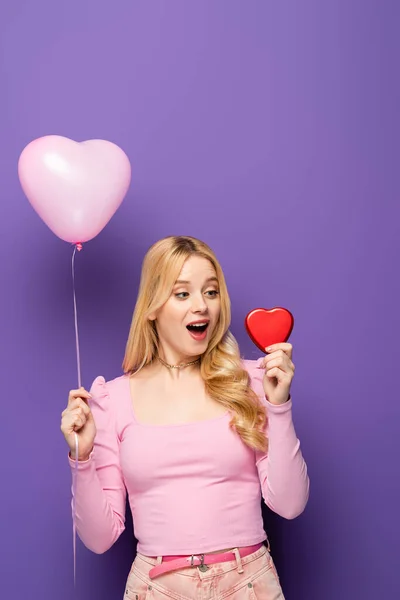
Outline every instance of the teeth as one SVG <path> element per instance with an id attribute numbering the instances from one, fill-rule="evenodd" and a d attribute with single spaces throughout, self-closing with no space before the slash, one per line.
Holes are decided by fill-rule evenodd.
<path id="1" fill-rule="evenodd" d="M 203 323 L 192 324 L 189 326 L 194 327 L 201 327 L 208 324 L 209 323 L 205 322 Z"/>

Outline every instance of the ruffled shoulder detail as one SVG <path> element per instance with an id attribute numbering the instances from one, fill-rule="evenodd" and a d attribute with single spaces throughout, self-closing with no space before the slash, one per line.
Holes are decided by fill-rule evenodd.
<path id="1" fill-rule="evenodd" d="M 95 418 L 96 427 L 110 427 L 115 420 L 114 408 L 112 405 L 108 384 L 103 376 L 97 376 L 94 380 L 90 389 L 90 393 L 92 397 L 89 401 L 89 405 Z"/>
<path id="2" fill-rule="evenodd" d="M 104 377 L 102 376 L 97 376 L 94 380 L 90 389 L 90 394 L 93 396 L 99 396 L 108 395 L 108 392 L 106 388 L 106 381 Z"/>

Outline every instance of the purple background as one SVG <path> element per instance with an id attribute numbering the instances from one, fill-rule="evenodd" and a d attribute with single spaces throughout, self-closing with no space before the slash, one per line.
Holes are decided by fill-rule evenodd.
<path id="1" fill-rule="evenodd" d="M 303 516 L 287 522 L 265 510 L 265 519 L 287 600 L 334 600 L 396 598 L 399 588 L 399 405 L 397 381 L 399 324 L 398 243 L 399 154 L 398 3 L 394 1 L 269 2 L 259 0 L 189 1 L 2 0 L 0 12 L 1 341 L 2 354 L 0 596 L 5 599 L 65 600 L 74 597 L 69 473 L 66 444 L 58 427 L 69 389 L 77 385 L 69 246 L 55 237 L 34 212 L 22 192 L 17 177 L 17 160 L 24 146 L 36 137 L 56 133 L 79 141 L 100 137 L 117 143 L 127 152 L 133 167 L 133 182 L 125 201 L 106 229 L 76 257 L 83 378 L 86 388 L 99 373 L 110 379 L 119 375 L 144 254 L 152 242 L 169 234 L 190 234 L 205 240 L 215 250 L 225 271 L 233 303 L 232 329 L 245 356 L 256 359 L 260 354 L 244 333 L 243 318 L 254 306 L 287 306 L 296 316 L 292 339 L 297 370 L 293 388 L 295 422 L 312 481 L 311 498 Z M 78 544 L 78 599 L 120 599 L 134 551 L 130 518 L 127 531 L 109 552 L 99 557 Z"/>

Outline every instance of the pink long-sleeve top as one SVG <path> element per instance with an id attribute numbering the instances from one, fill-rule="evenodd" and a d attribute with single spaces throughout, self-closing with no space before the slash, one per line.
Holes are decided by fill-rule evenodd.
<path id="1" fill-rule="evenodd" d="M 76 477 L 76 523 L 78 535 L 87 548 L 97 553 L 106 552 L 119 537 L 125 528 L 125 510 L 127 493 L 132 514 L 138 552 L 151 556 L 205 553 L 231 547 L 249 546 L 266 540 L 261 510 L 261 496 L 273 511 L 288 519 L 297 517 L 305 509 L 309 492 L 309 478 L 292 419 L 292 399 L 280 406 L 269 403 L 265 398 L 262 382 L 264 369 L 258 368 L 260 360 L 243 360 L 244 367 L 250 374 L 252 387 L 267 408 L 269 448 L 267 453 L 253 450 L 244 444 L 236 433 L 229 428 L 230 414 L 207 420 L 175 425 L 149 425 L 139 423 L 134 415 L 128 375 L 123 375 L 109 382 L 98 376 L 92 384 L 90 405 L 97 429 L 93 452 L 87 461 L 79 461 L 77 469 L 74 460 L 69 457 L 70 466 Z"/>

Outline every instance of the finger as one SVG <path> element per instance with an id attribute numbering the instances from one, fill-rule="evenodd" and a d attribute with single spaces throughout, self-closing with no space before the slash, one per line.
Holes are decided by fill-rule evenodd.
<path id="1" fill-rule="evenodd" d="M 85 414 L 82 406 L 79 406 L 74 409 L 72 409 L 69 411 L 71 415 L 74 415 L 85 416 Z"/>
<path id="2" fill-rule="evenodd" d="M 75 410 L 77 408 L 81 408 L 86 415 L 89 415 L 91 412 L 90 408 L 86 403 L 86 401 L 80 398 L 78 398 L 71 401 L 65 410 L 62 414 Z"/>
<path id="3" fill-rule="evenodd" d="M 292 362 L 286 355 L 282 356 L 279 356 L 276 358 L 269 359 L 266 363 L 266 369 L 268 370 L 274 367 L 277 367 L 287 373 L 291 373 L 294 372 L 294 366 Z"/>
<path id="4" fill-rule="evenodd" d="M 287 356 L 282 349 L 278 349 L 280 350 L 275 350 L 275 351 L 267 355 L 266 356 L 264 360 L 267 363 L 271 360 L 275 359 L 279 357 L 284 358 L 288 358 Z"/>
<path id="5" fill-rule="evenodd" d="M 280 367 L 273 367 L 273 368 L 266 371 L 266 376 L 271 379 L 275 378 L 279 381 L 277 382 L 282 382 L 287 380 L 290 379 L 290 376 L 279 368 Z"/>
<path id="6" fill-rule="evenodd" d="M 72 426 L 72 431 L 77 432 L 81 430 L 84 426 L 85 424 L 81 419 L 77 418 L 74 422 Z"/>
<path id="7" fill-rule="evenodd" d="M 78 398 L 86 399 L 86 400 L 91 398 L 92 397 L 90 393 L 88 392 L 87 392 L 83 387 L 78 390 L 70 390 L 68 399 L 68 403 L 69 403 Z"/>
<path id="8" fill-rule="evenodd" d="M 71 412 L 62 418 L 61 425 L 61 431 L 67 434 L 71 433 L 75 431 L 79 431 L 85 424 L 87 420 L 85 416 L 81 414 L 75 414 Z"/>
<path id="9" fill-rule="evenodd" d="M 91 410 L 86 401 L 81 399 L 77 399 L 76 402 L 76 408 L 80 408 L 87 417 L 90 413 L 91 415 Z M 73 409 L 73 407 L 71 404 L 71 409 Z"/>
<path id="10" fill-rule="evenodd" d="M 273 361 L 277 360 L 280 362 L 277 364 L 284 364 L 288 365 L 288 367 L 294 370 L 294 364 L 290 357 L 285 353 L 281 350 L 278 350 L 271 354 L 272 355 L 267 355 L 264 359 L 265 365 L 267 366 L 271 365 Z"/>
<path id="11" fill-rule="evenodd" d="M 80 406 L 82 410 L 86 417 L 88 417 L 92 414 L 91 411 L 90 407 L 83 401 Z"/>
<path id="12" fill-rule="evenodd" d="M 285 342 L 286 343 L 281 343 L 273 344 L 265 348 L 265 350 L 269 356 L 272 352 L 278 351 L 276 350 L 281 350 L 291 358 L 293 353 L 293 347 L 291 343 Z"/>
<path id="13" fill-rule="evenodd" d="M 262 369 L 268 368 L 269 365 L 275 360 L 281 357 L 286 356 L 280 351 L 275 351 L 270 355 L 266 355 L 261 361 L 258 367 L 259 368 L 264 368 Z"/>
<path id="14" fill-rule="evenodd" d="M 91 397 L 91 394 L 83 387 L 82 387 L 78 389 L 74 389 L 70 390 L 69 395 L 69 396 L 74 398 L 82 396 L 82 395 L 85 396 Z"/>
<path id="15" fill-rule="evenodd" d="M 74 411 L 72 411 L 71 416 L 75 423 L 81 426 L 82 426 L 87 422 L 87 418 L 85 414 L 81 408 L 79 408 Z"/>

